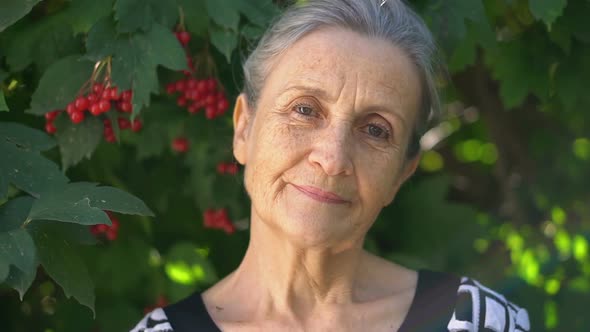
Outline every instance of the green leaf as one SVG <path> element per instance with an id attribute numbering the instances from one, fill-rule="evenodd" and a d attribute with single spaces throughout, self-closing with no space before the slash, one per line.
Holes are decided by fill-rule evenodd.
<path id="1" fill-rule="evenodd" d="M 430 22 L 431 29 L 441 42 L 443 47 L 448 55 L 453 54 L 453 50 L 461 43 L 466 34 L 465 20 L 470 20 L 473 22 L 485 22 L 479 24 L 487 24 L 488 20 L 481 0 L 463 1 L 465 0 L 430 0 L 431 3 L 426 12 L 426 15 Z"/>
<path id="2" fill-rule="evenodd" d="M 159 64 L 171 69 L 180 70 L 187 68 L 184 50 L 175 38 L 173 33 L 160 25 L 154 24 L 148 33 L 137 33 L 127 38 L 121 38 L 118 43 L 113 60 L 113 71 L 112 80 L 121 90 L 133 88 L 133 97 L 134 117 L 144 105 L 149 105 L 150 93 L 158 92 L 159 86 L 156 69 Z"/>
<path id="3" fill-rule="evenodd" d="M 211 41 L 214 46 L 225 56 L 228 63 L 231 63 L 231 55 L 233 51 L 237 46 L 238 39 L 238 35 L 234 32 L 229 30 L 225 30 L 213 29 L 211 32 Z"/>
<path id="4" fill-rule="evenodd" d="M 586 91 L 585 86 L 579 84 L 579 77 L 587 77 L 590 73 L 590 48 L 584 51 L 573 52 L 558 66 L 555 75 L 555 88 L 558 96 L 567 112 L 575 112 L 585 107 L 590 104 L 590 95 Z"/>
<path id="5" fill-rule="evenodd" d="M 50 29 L 44 32 L 34 45 L 33 54 L 33 61 L 40 71 L 44 71 L 53 63 L 67 56 L 74 54 L 79 54 L 83 52 L 83 45 L 82 38 L 77 38 L 75 37 L 71 26 L 64 23 L 56 24 Z"/>
<path id="6" fill-rule="evenodd" d="M 57 129 L 56 138 L 60 149 L 62 164 L 64 170 L 76 164 L 85 158 L 90 158 L 92 154 L 102 139 L 103 133 L 103 123 L 99 118 L 88 116 L 85 120 L 78 124 L 74 124 L 65 117 L 61 117 L 55 120 L 55 124 Z"/>
<path id="7" fill-rule="evenodd" d="M 249 20 L 251 22 L 259 26 L 259 27 L 266 28 L 272 19 L 279 13 L 279 9 L 273 4 L 271 0 L 252 0 L 248 1 L 239 1 L 239 11 L 245 15 Z"/>
<path id="8" fill-rule="evenodd" d="M 176 38 L 173 32 L 160 25 L 154 25 L 147 35 L 148 42 L 147 49 L 148 53 L 151 57 L 153 64 L 161 65 L 172 70 L 176 70 L 179 71 L 187 68 L 186 56 L 183 48 Z"/>
<path id="9" fill-rule="evenodd" d="M 44 151 L 53 148 L 56 144 L 54 140 L 45 133 L 39 130 L 28 127 L 19 123 L 3 122 L 0 125 L 0 138 L 8 142 L 16 145 L 20 148 L 25 150 Z"/>
<path id="10" fill-rule="evenodd" d="M 145 0 L 117 0 L 114 7 L 115 13 L 115 18 L 118 22 L 118 31 L 122 33 L 133 32 L 138 30 L 149 31 L 155 22 L 167 27 L 169 32 L 178 18 L 178 10 L 175 1 Z"/>
<path id="11" fill-rule="evenodd" d="M 0 262 L 6 262 L 13 265 L 23 272 L 28 273 L 34 272 L 37 265 L 35 257 L 35 252 L 36 252 L 34 243 L 28 232 L 24 228 L 18 229 L 6 232 L 0 232 Z"/>
<path id="12" fill-rule="evenodd" d="M 23 196 L 10 200 L 6 203 L 0 207 L 0 232 L 6 232 L 16 230 L 22 227 L 26 220 L 34 200 L 32 197 L 26 196 Z"/>
<path id="13" fill-rule="evenodd" d="M 63 185 L 69 181 L 60 171 L 56 164 L 45 158 L 35 151 L 30 151 L 20 148 L 16 144 L 11 144 L 5 141 L 0 141 L 0 151 L 3 161 L 0 165 L 0 178 L 4 178 L 1 182 L 6 183 L 10 182 L 20 189 L 36 197 L 43 191 L 53 187 Z"/>
<path id="14" fill-rule="evenodd" d="M 254 25 L 246 25 L 241 28 L 240 33 L 243 36 L 248 39 L 254 40 L 260 38 L 264 32 L 264 29 Z"/>
<path id="15" fill-rule="evenodd" d="M 223 27 L 237 31 L 240 17 L 239 12 L 240 4 L 240 0 L 206 0 L 206 6 L 209 17 L 216 23 Z"/>
<path id="16" fill-rule="evenodd" d="M 4 111 L 8 112 L 9 110 L 9 109 L 6 103 L 3 91 L 1 89 L 0 92 L 0 111 Z"/>
<path id="17" fill-rule="evenodd" d="M 86 46 L 87 52 L 85 57 L 94 61 L 98 61 L 103 59 L 106 57 L 115 53 L 117 45 L 117 34 L 114 21 L 109 17 L 105 17 L 94 24 L 88 33 L 86 41 Z"/>
<path id="18" fill-rule="evenodd" d="M 98 187 L 92 183 L 78 182 L 80 183 L 72 183 L 41 194 L 40 198 L 34 202 L 28 217 L 31 220 L 51 220 L 81 224 L 85 225 L 102 224 L 111 224 L 109 218 L 103 210 L 107 210 L 115 212 L 148 216 L 153 216 L 153 214 L 145 205 L 142 201 L 137 198 L 118 189 L 110 187 Z"/>
<path id="19" fill-rule="evenodd" d="M 488 24 L 475 23 L 470 21 L 466 21 L 467 33 L 464 39 L 455 48 L 449 60 L 449 69 L 453 72 L 458 72 L 475 63 L 477 47 L 480 46 L 486 49 L 494 47 L 496 43 L 495 39 L 495 35 Z"/>
<path id="20" fill-rule="evenodd" d="M 72 27 L 74 33 L 86 33 L 96 21 L 103 17 L 111 15 L 113 4 L 113 0 L 103 0 L 99 1 L 93 0 L 70 0 L 67 7 L 62 10 L 55 15 L 55 20 L 69 23 L 67 24 Z"/>
<path id="21" fill-rule="evenodd" d="M 1 257 L 0 258 L 0 284 L 3 283 L 8 276 L 10 271 L 10 266 L 7 262 L 3 261 Z"/>
<path id="22" fill-rule="evenodd" d="M 33 7 L 42 0 L 6 0 L 2 2 L 2 7 L 0 11 L 0 33 L 4 30 L 9 26 L 30 12 Z"/>
<path id="23" fill-rule="evenodd" d="M 66 57 L 50 66 L 43 75 L 32 97 L 31 108 L 28 112 L 34 114 L 41 115 L 53 110 L 60 109 L 65 109 L 66 105 L 77 98 L 80 89 L 90 78 L 93 68 L 93 63 L 82 59 L 76 55 Z"/>
<path id="24" fill-rule="evenodd" d="M 551 64 L 551 51 L 547 48 L 548 41 L 544 39 L 529 38 L 516 40 L 499 44 L 497 48 L 491 49 L 485 54 L 485 62 L 491 69 L 494 78 L 500 81 L 500 94 L 506 108 L 513 108 L 519 106 L 529 94 L 533 94 L 542 100 L 546 100 L 549 93 L 549 68 Z"/>
<path id="25" fill-rule="evenodd" d="M 26 273 L 11 265 L 10 270 L 7 279 L 6 277 L 5 283 L 13 288 L 19 292 L 20 298 L 22 302 L 24 296 L 26 292 L 30 287 L 34 280 L 36 275 L 36 270 L 32 271 L 32 273 Z"/>
<path id="26" fill-rule="evenodd" d="M 204 0 L 177 0 L 178 5 L 182 10 L 184 16 L 185 24 L 186 29 L 194 35 L 205 36 L 207 33 L 209 25 L 209 17 L 207 14 L 207 8 Z"/>
<path id="27" fill-rule="evenodd" d="M 149 264 L 151 247 L 143 240 L 135 236 L 131 236 L 123 241 L 116 241 L 107 248 L 104 248 L 94 265 L 97 269 L 97 280 L 110 280 L 108 286 L 109 292 L 118 293 L 123 293 L 127 290 L 131 289 L 140 282 L 148 275 L 154 273 Z M 129 263 L 133 261 L 133 267 L 134 273 L 129 273 Z"/>
<path id="28" fill-rule="evenodd" d="M 94 290 L 94 286 L 84 262 L 78 254 L 76 248 L 67 241 L 63 239 L 62 235 L 46 225 L 38 225 L 32 233 L 35 242 L 40 263 L 51 278 L 63 288 L 66 297 L 73 297 L 80 303 L 90 308 L 94 312 L 94 305 L 95 299 Z"/>
<path id="29" fill-rule="evenodd" d="M 562 15 L 563 11 L 567 4 L 567 0 L 529 0 L 529 4 L 531 12 L 536 19 L 541 20 L 546 24 L 548 30 L 551 30 L 551 26 L 556 19 Z"/>

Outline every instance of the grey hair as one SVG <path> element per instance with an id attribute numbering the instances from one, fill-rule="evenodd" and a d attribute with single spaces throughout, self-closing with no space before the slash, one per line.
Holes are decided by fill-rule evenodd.
<path id="1" fill-rule="evenodd" d="M 421 18 L 401 0 L 319 0 L 309 0 L 303 4 L 292 5 L 269 27 L 243 65 L 244 75 L 244 92 L 252 109 L 256 108 L 260 92 L 267 77 L 271 61 L 307 34 L 324 27 L 341 27 L 367 36 L 384 39 L 402 50 L 415 65 L 421 79 L 422 91 L 421 105 L 406 154 L 408 158 L 416 156 L 420 150 L 420 139 L 440 113 L 441 105 L 436 85 L 436 77 L 440 69 L 436 54 L 437 48 L 431 33 Z"/>

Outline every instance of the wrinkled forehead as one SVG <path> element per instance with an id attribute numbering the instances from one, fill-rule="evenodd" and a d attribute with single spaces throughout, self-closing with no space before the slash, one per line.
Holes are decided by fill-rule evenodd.
<path id="1" fill-rule="evenodd" d="M 400 111 L 409 112 L 406 116 L 413 118 L 412 113 L 417 112 L 420 102 L 420 81 L 418 72 L 413 63 L 401 49 L 382 39 L 364 36 L 358 33 L 347 30 L 334 28 L 324 28 L 306 35 L 273 60 L 264 85 L 261 96 L 275 97 L 296 87 L 307 86 L 314 89 L 329 101 L 334 101 L 341 97 L 341 93 L 355 93 L 368 101 L 389 104 Z"/>

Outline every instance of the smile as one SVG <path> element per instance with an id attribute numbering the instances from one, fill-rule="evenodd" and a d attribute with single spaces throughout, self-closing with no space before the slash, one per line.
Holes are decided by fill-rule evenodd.
<path id="1" fill-rule="evenodd" d="M 309 197 L 317 201 L 325 203 L 334 204 L 346 204 L 350 202 L 331 192 L 326 192 L 314 187 L 308 186 L 299 186 L 292 184 L 299 191 Z"/>

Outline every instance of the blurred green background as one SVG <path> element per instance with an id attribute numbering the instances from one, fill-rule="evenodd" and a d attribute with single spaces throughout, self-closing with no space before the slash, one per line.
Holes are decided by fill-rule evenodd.
<path id="1" fill-rule="evenodd" d="M 146 308 L 173 302 L 210 285 L 236 268 L 247 246 L 249 206 L 242 184 L 241 169 L 236 175 L 219 173 L 219 163 L 231 163 L 231 110 L 242 85 L 241 61 L 287 1 L 255 0 L 72 0 L 18 1 L 0 1 L 0 123 L 17 122 L 43 131 L 46 123 L 43 114 L 61 108 L 76 98 L 98 62 L 102 71 L 120 91 L 133 88 L 133 114 L 122 114 L 143 123 L 141 131 L 117 130 L 118 143 L 105 142 L 103 125 L 89 114 L 82 124 L 73 125 L 64 112 L 55 121 L 57 146 L 40 155 L 61 165 L 70 180 L 94 182 L 119 188 L 142 199 L 156 217 L 114 214 L 120 225 L 114 241 L 91 233 L 91 227 L 75 224 L 77 235 L 68 238 L 56 222 L 46 223 L 59 239 L 68 239 L 67 245 L 41 244 L 34 235 L 29 248 L 42 265 L 24 272 L 0 249 L 0 319 L 3 331 L 127 331 L 142 317 Z M 590 260 L 588 249 L 590 222 L 590 94 L 587 90 L 590 77 L 590 1 L 584 0 L 421 0 L 409 2 L 429 24 L 441 48 L 442 61 L 448 65 L 448 79 L 439 81 L 444 95 L 445 119 L 422 138 L 424 153 L 418 172 L 401 190 L 394 203 L 382 212 L 367 238 L 366 247 L 381 256 L 413 268 L 429 268 L 471 276 L 529 310 L 533 331 L 590 331 L 590 319 L 584 318 L 584 308 L 590 307 Z M 229 111 L 209 120 L 203 110 L 190 114 L 176 96 L 166 92 L 168 85 L 184 78 L 183 70 L 190 70 L 184 52 L 193 59 L 196 79 L 214 78 L 229 103 Z M 0 191 L 0 223 L 17 218 L 8 212 L 16 199 L 31 193 L 9 180 L 8 171 L 13 160 L 2 155 Z M 204 216 L 207 209 L 225 210 L 233 228 L 205 227 Z M 186 48 L 178 43 L 172 31 L 186 31 L 192 36 Z M 172 145 L 179 137 L 189 143 L 186 151 Z M 116 124 L 116 111 L 104 114 Z M 64 259 L 47 260 L 48 251 Z"/>

